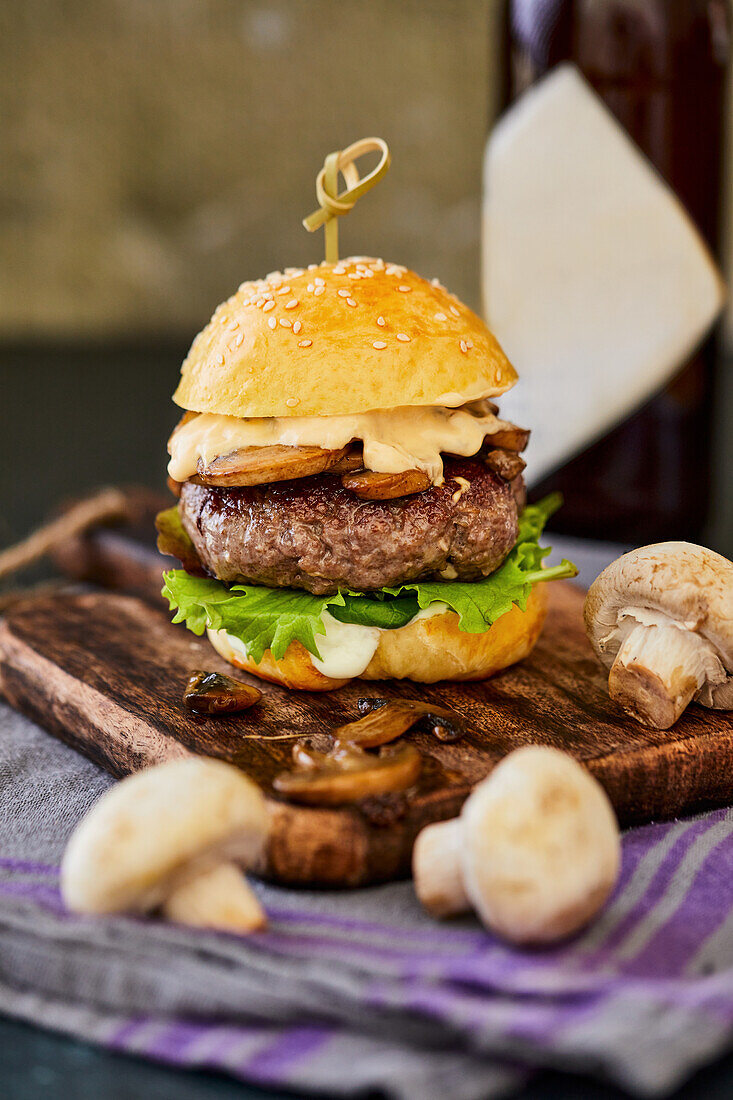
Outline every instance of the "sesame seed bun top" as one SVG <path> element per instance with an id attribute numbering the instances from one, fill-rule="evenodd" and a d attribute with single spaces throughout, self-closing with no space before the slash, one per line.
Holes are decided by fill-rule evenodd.
<path id="1" fill-rule="evenodd" d="M 430 282 L 401 266 L 361 257 L 271 274 L 261 280 L 243 283 L 234 295 L 218 307 L 208 325 L 197 336 L 182 367 L 182 377 L 173 399 L 183 409 L 245 417 L 342 415 L 407 405 L 444 405 L 454 407 L 476 398 L 503 394 L 518 378 L 498 343 L 481 319 L 439 284 Z"/>

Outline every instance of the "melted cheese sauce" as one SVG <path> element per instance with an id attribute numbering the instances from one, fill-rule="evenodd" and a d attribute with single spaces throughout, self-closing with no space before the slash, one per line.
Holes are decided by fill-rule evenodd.
<path id="1" fill-rule="evenodd" d="M 199 457 L 205 465 L 240 448 L 277 445 L 296 446 L 316 446 L 326 449 L 338 449 L 357 439 L 363 442 L 365 468 L 376 472 L 395 473 L 417 468 L 428 474 L 434 484 L 441 484 L 443 472 L 442 453 L 470 456 L 478 452 L 486 436 L 502 428 L 505 424 L 479 402 L 458 408 L 410 406 L 346 416 L 265 418 L 239 418 L 216 414 L 200 414 L 175 430 L 169 442 L 170 463 L 167 470 L 174 480 L 182 482 L 195 474 Z"/>

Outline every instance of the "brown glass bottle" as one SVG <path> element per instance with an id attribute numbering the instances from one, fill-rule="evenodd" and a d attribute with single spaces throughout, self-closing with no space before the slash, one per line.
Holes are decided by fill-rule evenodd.
<path id="1" fill-rule="evenodd" d="M 715 254 L 718 250 L 722 175 L 725 83 L 730 41 L 730 20 L 727 0 L 509 0 L 507 7 L 507 98 L 509 102 L 556 64 L 572 60 L 682 200 Z M 710 339 L 668 386 L 628 420 L 538 485 L 533 496 L 558 488 L 565 496 L 565 506 L 553 522 L 555 528 L 572 534 L 640 543 L 669 538 L 698 538 L 708 515 L 715 346 Z"/>

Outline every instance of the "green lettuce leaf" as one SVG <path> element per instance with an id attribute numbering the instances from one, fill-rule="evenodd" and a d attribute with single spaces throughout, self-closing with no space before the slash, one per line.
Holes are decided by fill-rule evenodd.
<path id="1" fill-rule="evenodd" d="M 549 518 L 562 504 L 560 493 L 550 495 L 535 505 L 528 506 L 520 516 L 518 538 L 513 549 L 498 570 L 482 580 L 473 582 L 449 581 L 414 582 L 384 590 L 389 594 L 399 596 L 406 592 L 414 592 L 420 609 L 424 609 L 436 602 L 444 602 L 459 615 L 459 628 L 470 633 L 483 633 L 515 603 L 524 611 L 533 585 L 540 582 L 577 576 L 577 568 L 565 559 L 558 565 L 549 569 L 542 568 L 542 561 L 551 551 L 551 547 L 541 548 L 538 541 Z"/>
<path id="2" fill-rule="evenodd" d="M 541 548 L 538 541 L 548 519 L 562 503 L 557 493 L 525 509 L 520 518 L 518 541 L 501 567 L 488 577 L 476 582 L 442 581 L 414 582 L 368 594 L 345 591 L 329 596 L 315 596 L 300 590 L 236 584 L 229 587 L 214 579 L 192 576 L 183 570 L 171 570 L 164 575 L 163 595 L 168 599 L 171 610 L 175 610 L 174 623 L 183 622 L 196 634 L 202 635 L 207 627 L 223 629 L 241 640 L 256 663 L 269 648 L 276 660 L 282 658 L 291 642 L 297 640 L 318 659 L 317 635 L 325 635 L 323 613 L 327 610 L 337 621 L 394 630 L 406 625 L 422 609 L 441 601 L 458 614 L 460 629 L 472 633 L 484 632 L 515 603 L 524 611 L 533 584 L 577 575 L 577 568 L 567 561 L 546 570 L 541 564 L 551 548 Z"/>

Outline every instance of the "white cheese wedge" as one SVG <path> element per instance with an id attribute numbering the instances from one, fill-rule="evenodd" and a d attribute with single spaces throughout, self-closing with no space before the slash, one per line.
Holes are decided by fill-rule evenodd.
<path id="1" fill-rule="evenodd" d="M 632 412 L 673 376 L 705 334 L 724 304 L 725 292 L 721 276 L 683 207 L 576 69 L 569 65 L 560 67 L 522 96 L 495 126 L 486 150 L 483 261 L 484 304 L 487 320 L 519 373 L 520 383 L 502 399 L 502 414 L 533 429 L 527 456 L 529 483 L 543 477 Z"/>

